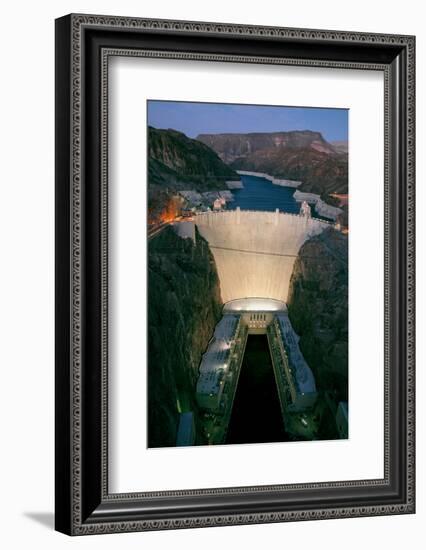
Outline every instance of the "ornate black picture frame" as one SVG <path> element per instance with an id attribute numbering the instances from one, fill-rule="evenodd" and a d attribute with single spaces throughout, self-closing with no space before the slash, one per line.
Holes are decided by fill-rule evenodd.
<path id="1" fill-rule="evenodd" d="M 414 270 L 415 38 L 408 36 L 146 19 L 72 14 L 56 20 L 56 508 L 56 529 L 69 535 L 77 535 L 224 525 L 415 513 L 414 416 Z M 384 479 L 287 485 L 238 487 L 145 493 L 113 494 L 108 492 L 107 444 L 108 364 L 107 295 L 107 196 L 108 190 L 107 147 L 108 98 L 107 93 L 108 57 L 117 55 L 146 57 L 291 65 L 382 71 L 384 75 L 385 159 L 385 282 Z"/>

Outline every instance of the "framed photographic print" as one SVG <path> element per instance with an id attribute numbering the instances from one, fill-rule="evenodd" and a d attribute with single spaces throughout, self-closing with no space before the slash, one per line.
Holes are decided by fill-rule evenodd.
<path id="1" fill-rule="evenodd" d="M 414 66 L 415 37 L 72 14 L 56 20 L 56 529 L 70 535 L 414 513 Z"/>

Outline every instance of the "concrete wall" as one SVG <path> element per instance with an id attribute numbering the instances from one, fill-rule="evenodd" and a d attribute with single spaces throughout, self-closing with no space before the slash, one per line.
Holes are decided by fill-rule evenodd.
<path id="1" fill-rule="evenodd" d="M 293 196 L 296 201 L 301 202 L 305 201 L 311 204 L 315 205 L 315 208 L 319 215 L 335 220 L 337 219 L 339 215 L 343 213 L 343 212 L 340 208 L 332 206 L 326 203 L 322 200 L 318 194 L 302 192 L 297 189 L 293 195 Z"/>
<path id="2" fill-rule="evenodd" d="M 223 302 L 246 297 L 265 297 L 286 301 L 291 276 L 295 259 L 302 244 L 310 237 L 320 233 L 331 225 L 326 222 L 297 215 L 272 212 L 235 210 L 215 213 L 206 213 L 196 216 L 195 221 L 202 236 L 208 241 L 215 259 L 219 275 Z"/>
<path id="3" fill-rule="evenodd" d="M 174 223 L 172 226 L 177 235 L 181 237 L 182 238 L 191 238 L 195 243 L 195 226 L 193 221 L 182 221 L 178 223 Z"/>

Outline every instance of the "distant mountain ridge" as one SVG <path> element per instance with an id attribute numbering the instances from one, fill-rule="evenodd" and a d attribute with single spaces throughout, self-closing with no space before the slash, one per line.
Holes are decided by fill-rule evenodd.
<path id="1" fill-rule="evenodd" d="M 233 169 L 259 172 L 263 172 L 278 178 L 302 181 L 299 190 L 318 194 L 331 204 L 336 203 L 329 195 L 333 193 L 348 193 L 348 154 L 342 150 L 342 142 L 336 147 L 324 139 L 320 132 L 305 130 L 301 131 L 296 130 L 287 132 L 253 133 L 200 134 L 197 139 L 212 148 L 219 156 L 225 162 Z"/>
<path id="2" fill-rule="evenodd" d="M 207 145 L 217 152 L 219 156 L 224 162 L 231 163 L 235 160 L 241 157 L 248 157 L 256 152 L 271 149 L 280 150 L 309 148 L 327 154 L 335 154 L 336 150 L 325 140 L 320 132 L 305 130 L 303 131 L 297 131 L 262 133 L 245 133 L 199 134 L 196 139 Z"/>

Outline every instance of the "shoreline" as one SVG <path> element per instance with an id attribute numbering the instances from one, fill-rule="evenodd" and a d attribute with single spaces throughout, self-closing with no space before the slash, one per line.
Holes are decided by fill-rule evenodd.
<path id="1" fill-rule="evenodd" d="M 293 198 L 298 202 L 306 201 L 309 204 L 314 205 L 315 209 L 319 215 L 330 219 L 336 221 L 339 215 L 340 215 L 344 212 L 339 208 L 328 204 L 321 199 L 320 195 L 312 193 L 302 192 L 297 189 L 303 182 L 292 180 L 279 179 L 265 173 L 237 170 L 237 175 L 259 177 L 269 181 L 273 184 L 285 187 L 297 188 L 293 194 Z"/>
<path id="2" fill-rule="evenodd" d="M 318 194 L 304 192 L 296 190 L 293 196 L 297 202 L 301 202 L 305 201 L 309 204 L 314 205 L 315 209 L 319 215 L 332 219 L 335 221 L 339 215 L 343 213 L 341 209 L 328 204 L 324 202 Z"/>
<path id="3" fill-rule="evenodd" d="M 305 201 L 314 207 L 318 215 L 327 218 L 335 223 L 338 217 L 343 213 L 342 209 L 328 204 L 321 199 L 320 195 L 314 193 L 304 192 L 297 189 L 302 183 L 298 181 L 279 179 L 264 173 L 248 171 L 236 171 L 241 176 L 251 176 L 261 178 L 281 187 L 286 187 L 294 189 L 293 196 L 294 200 L 299 203 Z M 222 199 L 226 204 L 235 200 L 232 190 L 245 189 L 242 180 L 229 180 L 225 182 L 228 188 L 227 190 L 209 191 L 202 193 L 192 190 L 184 190 L 177 192 L 184 198 L 192 202 L 197 202 L 212 201 L 218 198 Z"/>
<path id="4" fill-rule="evenodd" d="M 277 178 L 268 174 L 256 172 L 236 170 L 236 173 L 243 176 L 247 176 L 260 177 L 268 180 L 275 185 L 286 187 L 290 187 L 295 188 L 299 187 L 302 183 L 301 181 L 290 180 Z"/>

